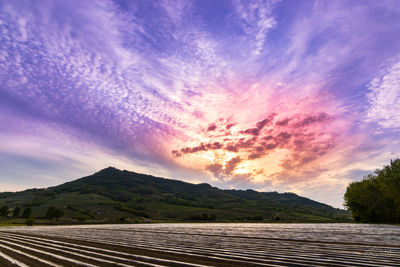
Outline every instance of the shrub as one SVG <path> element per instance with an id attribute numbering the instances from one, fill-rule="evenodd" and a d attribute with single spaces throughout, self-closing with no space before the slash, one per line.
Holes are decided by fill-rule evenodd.
<path id="1" fill-rule="evenodd" d="M 19 208 L 18 206 L 16 207 L 15 208 L 13 212 L 13 217 L 19 217 L 21 212 L 20 206 Z"/>
<path id="2" fill-rule="evenodd" d="M 36 222 L 34 218 L 29 218 L 25 220 L 25 224 L 29 226 L 33 226 Z"/>
<path id="3" fill-rule="evenodd" d="M 51 219 L 57 219 L 65 214 L 63 213 L 65 212 L 61 211 L 63 210 L 54 206 L 50 206 L 52 207 L 49 207 L 46 214 L 46 218 Z"/>
<path id="4" fill-rule="evenodd" d="M 9 212 L 9 208 L 8 206 L 4 206 L 0 208 L 0 216 L 3 217 L 7 217 Z"/>
<path id="5" fill-rule="evenodd" d="M 26 207 L 23 212 L 21 216 L 23 218 L 29 218 L 29 217 L 31 214 L 31 207 Z"/>

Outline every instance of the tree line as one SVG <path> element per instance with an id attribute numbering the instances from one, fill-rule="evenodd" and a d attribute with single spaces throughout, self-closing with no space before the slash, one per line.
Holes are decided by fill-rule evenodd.
<path id="1" fill-rule="evenodd" d="M 356 221 L 374 223 L 400 223 L 400 159 L 391 160 L 390 164 L 385 166 L 381 169 L 378 169 L 372 174 L 367 175 L 362 181 L 353 182 L 348 185 L 344 198 L 347 209 L 352 212 L 352 216 Z"/>
<path id="2" fill-rule="evenodd" d="M 0 208 L 0 217 L 5 218 L 9 217 L 18 218 L 28 218 L 30 217 L 32 212 L 32 208 L 31 207 L 27 207 L 21 212 L 21 208 L 17 206 L 13 209 L 7 206 L 3 206 L 1 207 Z M 54 206 L 52 206 L 48 208 L 46 213 L 45 218 L 50 219 L 57 219 L 60 217 L 64 215 L 64 214 L 63 210 Z"/>
<path id="3" fill-rule="evenodd" d="M 12 209 L 7 206 L 4 206 L 0 207 L 0 217 L 5 218 L 10 216 L 10 213 L 12 213 L 12 217 L 16 218 L 20 217 L 21 218 L 26 218 L 30 217 L 31 213 L 31 207 L 27 207 L 23 210 L 19 207 L 18 206 L 13 209 Z M 22 211 L 22 214 L 21 212 Z"/>

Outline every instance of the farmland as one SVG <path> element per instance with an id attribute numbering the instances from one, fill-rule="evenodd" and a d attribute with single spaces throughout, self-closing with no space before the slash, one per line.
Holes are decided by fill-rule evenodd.
<path id="1" fill-rule="evenodd" d="M 400 266 L 400 227 L 387 225 L 341 224 L 137 224 L 133 225 L 101 225 L 34 227 L 3 227 L 0 231 L 0 264 L 11 266 L 202 266 L 248 266 L 252 265 L 277 266 L 328 266 Z"/>

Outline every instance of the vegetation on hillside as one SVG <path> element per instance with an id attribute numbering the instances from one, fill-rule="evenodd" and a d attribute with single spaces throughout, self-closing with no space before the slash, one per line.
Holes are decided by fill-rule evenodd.
<path id="1" fill-rule="evenodd" d="M 15 209 L 19 207 L 15 214 L 21 213 L 20 217 L 27 218 L 32 217 L 36 218 L 36 223 L 46 219 L 51 223 L 73 222 L 82 223 L 106 222 L 108 223 L 156 221 L 202 221 L 207 222 L 222 221 L 234 221 L 238 222 L 251 221 L 328 221 L 348 220 L 348 212 L 290 193 L 281 194 L 276 192 L 263 193 L 252 190 L 222 190 L 206 184 L 194 184 L 126 171 L 122 171 L 110 167 L 92 175 L 57 186 L 44 189 L 31 189 L 14 193 L 0 193 L 0 207 L 7 206 L 6 217 L 12 217 Z"/>
<path id="2" fill-rule="evenodd" d="M 353 182 L 348 186 L 344 197 L 346 206 L 353 216 L 356 221 L 376 223 L 400 223 L 400 159 L 396 159 L 391 161 L 389 165 L 385 166 L 381 169 L 376 170 L 374 174 L 370 174 L 361 181 L 357 182 Z"/>

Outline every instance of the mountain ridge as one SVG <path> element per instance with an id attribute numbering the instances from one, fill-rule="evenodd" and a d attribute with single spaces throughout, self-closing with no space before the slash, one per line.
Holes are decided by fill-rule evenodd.
<path id="1" fill-rule="evenodd" d="M 32 208 L 32 216 L 39 218 L 45 217 L 46 209 L 52 206 L 65 210 L 64 219 L 86 221 L 117 221 L 123 218 L 136 221 L 150 220 L 155 221 L 328 221 L 343 220 L 347 218 L 347 212 L 313 200 L 292 193 L 260 192 L 250 189 L 246 190 L 220 189 L 206 183 L 196 184 L 118 169 L 110 166 L 91 175 L 61 184 L 43 189 L 29 189 L 18 192 L 8 192 L 0 193 L 0 206 Z"/>

